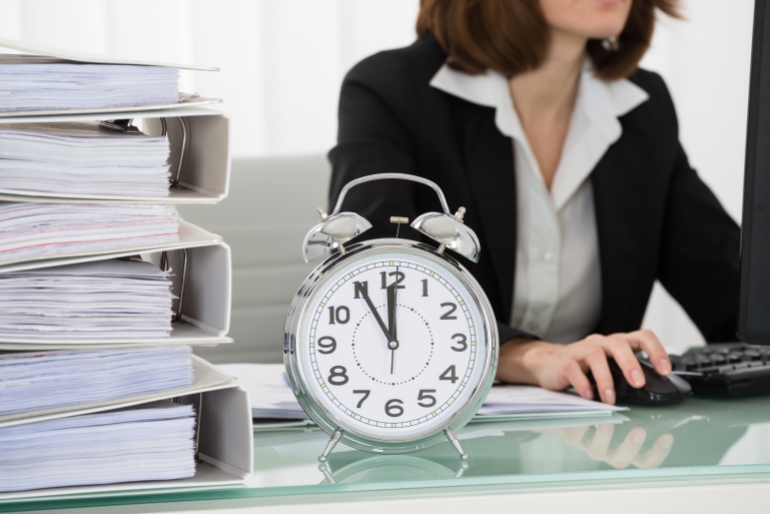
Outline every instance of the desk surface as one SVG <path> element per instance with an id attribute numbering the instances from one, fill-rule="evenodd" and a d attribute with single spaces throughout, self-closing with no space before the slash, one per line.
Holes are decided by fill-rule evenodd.
<path id="1" fill-rule="evenodd" d="M 375 456 L 338 445 L 324 470 L 315 460 L 329 437 L 317 430 L 290 430 L 255 433 L 255 472 L 245 488 L 193 492 L 166 490 L 156 494 L 132 494 L 0 503 L 0 510 L 78 509 L 122 505 L 162 505 L 161 511 L 188 510 L 190 503 L 220 508 L 235 500 L 238 506 L 302 504 L 322 495 L 326 501 L 346 501 L 384 497 L 397 490 L 400 496 L 425 497 L 431 495 L 472 494 L 479 491 L 506 492 L 521 490 L 559 491 L 567 487 L 638 488 L 695 479 L 721 483 L 770 483 L 770 396 L 734 400 L 692 399 L 676 407 L 638 408 L 605 418 L 470 424 L 461 433 L 462 444 L 470 456 L 465 468 L 448 442 L 416 454 L 401 456 Z"/>

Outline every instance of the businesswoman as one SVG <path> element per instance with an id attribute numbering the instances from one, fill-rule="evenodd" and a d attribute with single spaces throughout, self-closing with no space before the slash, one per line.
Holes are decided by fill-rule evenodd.
<path id="1" fill-rule="evenodd" d="M 417 25 L 419 37 L 410 47 L 378 53 L 355 66 L 344 79 L 340 100 L 338 144 L 329 154 L 333 169 L 330 197 L 332 206 L 345 183 L 363 175 L 385 172 L 411 173 L 435 181 L 443 190 L 450 205 L 467 207 L 466 222 L 479 236 L 482 247 L 480 263 L 468 266 L 486 292 L 495 311 L 502 345 L 497 376 L 501 381 L 536 384 L 556 391 L 572 385 L 584 398 L 594 398 L 587 374 L 593 373 L 602 402 L 615 403 L 615 393 L 606 357 L 613 356 L 630 384 L 641 387 L 645 381 L 634 352 L 644 350 L 660 374 L 671 372 L 669 359 L 655 334 L 639 329 L 654 282 L 657 278 L 683 307 L 709 342 L 734 340 L 739 283 L 738 228 L 690 166 L 678 138 L 677 119 L 669 92 L 659 75 L 636 68 L 652 37 L 656 11 L 676 15 L 676 0 L 422 0 Z M 366 237 L 395 236 L 389 216 L 415 216 L 440 209 L 431 189 L 401 181 L 382 181 L 353 189 L 343 208 L 361 213 L 375 225 Z"/>

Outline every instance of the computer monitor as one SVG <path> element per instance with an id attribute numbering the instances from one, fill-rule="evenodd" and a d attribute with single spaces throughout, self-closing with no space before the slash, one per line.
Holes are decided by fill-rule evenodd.
<path id="1" fill-rule="evenodd" d="M 751 63 L 743 209 L 741 240 L 741 286 L 738 328 L 738 337 L 743 341 L 754 344 L 770 344 L 770 0 L 756 0 L 755 5 Z"/>

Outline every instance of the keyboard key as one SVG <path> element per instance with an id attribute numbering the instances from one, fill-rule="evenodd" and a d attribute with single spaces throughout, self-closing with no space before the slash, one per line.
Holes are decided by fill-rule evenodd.
<path id="1" fill-rule="evenodd" d="M 759 351 L 755 350 L 747 350 L 743 352 L 744 358 L 744 360 L 760 360 L 762 356 L 762 355 Z"/>

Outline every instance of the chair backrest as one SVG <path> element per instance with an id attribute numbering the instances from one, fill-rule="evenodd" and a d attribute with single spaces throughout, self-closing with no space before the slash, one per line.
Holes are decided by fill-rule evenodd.
<path id="1" fill-rule="evenodd" d="M 247 158 L 233 159 L 229 197 L 218 206 L 184 206 L 179 209 L 184 219 L 221 235 L 232 248 L 233 268 L 233 286 L 231 328 L 229 334 L 235 340 L 235 344 L 195 349 L 197 354 L 215 363 L 234 362 L 281 362 L 283 325 L 290 302 L 302 282 L 317 263 L 305 264 L 301 252 L 301 244 L 306 233 L 318 220 L 316 208 L 327 204 L 330 167 L 325 155 L 313 155 L 269 158 Z"/>

